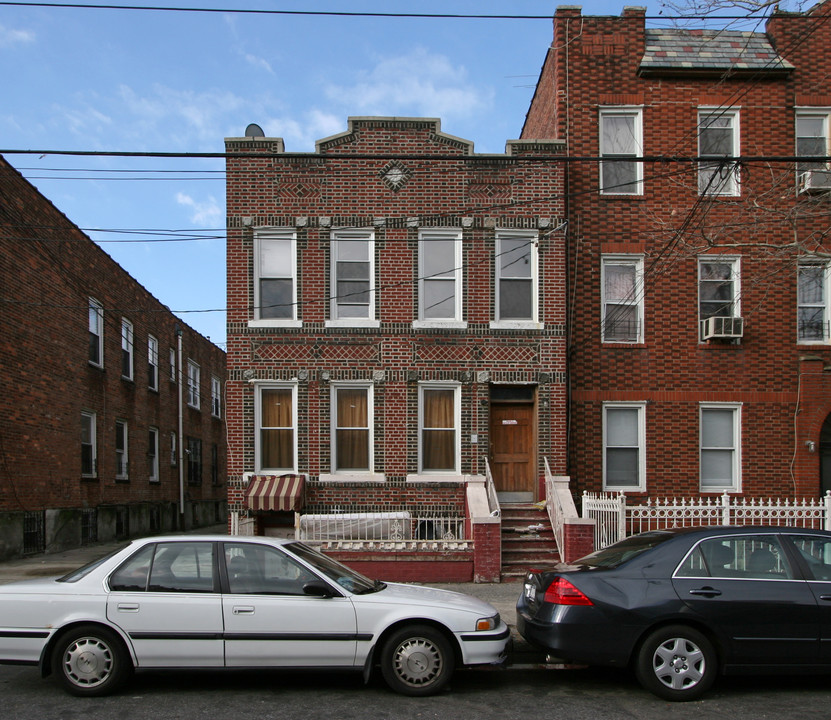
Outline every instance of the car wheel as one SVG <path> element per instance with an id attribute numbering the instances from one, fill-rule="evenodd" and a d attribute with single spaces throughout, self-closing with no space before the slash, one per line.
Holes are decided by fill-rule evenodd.
<path id="1" fill-rule="evenodd" d="M 678 625 L 665 627 L 655 631 L 646 638 L 641 647 L 636 660 L 636 674 L 641 684 L 657 696 L 670 701 L 684 701 L 697 699 L 712 686 L 717 670 L 717 661 L 713 646 L 705 636 L 693 628 Z"/>
<path id="2" fill-rule="evenodd" d="M 65 689 L 72 694 L 80 696 L 100 696 L 112 692 L 124 683 L 131 673 L 133 668 L 121 639 L 113 632 L 101 627 L 89 625 L 74 628 L 61 637 L 57 641 L 52 657 L 52 669 L 54 674 L 58 676 Z"/>
<path id="3" fill-rule="evenodd" d="M 381 659 L 382 674 L 389 687 L 398 693 L 411 696 L 425 696 L 437 693 L 446 685 L 453 673 L 455 661 L 452 649 L 448 641 L 440 631 L 427 626 L 410 626 L 397 631 L 389 637 L 383 647 Z"/>

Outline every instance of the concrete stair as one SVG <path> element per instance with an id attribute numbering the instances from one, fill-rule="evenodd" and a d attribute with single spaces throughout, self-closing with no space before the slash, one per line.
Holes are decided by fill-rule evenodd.
<path id="1" fill-rule="evenodd" d="M 528 570 L 549 567 L 560 561 L 551 525 L 546 512 L 531 504 L 511 504 L 501 506 L 501 534 L 502 564 L 501 573 L 503 582 L 520 581 Z"/>

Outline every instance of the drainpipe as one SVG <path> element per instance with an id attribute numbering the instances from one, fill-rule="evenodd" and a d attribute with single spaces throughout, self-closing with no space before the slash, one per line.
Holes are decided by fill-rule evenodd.
<path id="1" fill-rule="evenodd" d="M 183 418 L 183 374 L 182 370 L 183 346 L 183 331 L 176 326 L 178 361 L 178 436 L 179 434 L 178 451 L 179 499 L 180 529 L 184 529 L 184 465 L 183 467 L 184 453 Z"/>

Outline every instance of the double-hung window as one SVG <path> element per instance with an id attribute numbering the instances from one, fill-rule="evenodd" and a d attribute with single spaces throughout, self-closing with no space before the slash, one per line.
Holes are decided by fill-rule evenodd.
<path id="1" fill-rule="evenodd" d="M 828 157 L 831 151 L 831 108 L 799 108 L 796 115 L 796 153 L 799 158 L 812 157 L 823 158 Z M 828 191 L 831 187 L 831 169 L 828 162 L 800 160 L 797 164 L 797 179 L 799 192 Z"/>
<path id="2" fill-rule="evenodd" d="M 505 231 L 498 231 L 496 238 L 495 279 L 496 317 L 492 327 L 518 327 L 523 328 L 538 322 L 538 301 L 537 282 L 538 272 L 537 235 L 533 233 L 521 233 Z"/>
<path id="3" fill-rule="evenodd" d="M 221 382 L 219 378 L 215 376 L 211 376 L 211 413 L 213 417 L 221 418 Z"/>
<path id="4" fill-rule="evenodd" d="M 603 490 L 646 491 L 645 454 L 645 403 L 606 403 L 603 407 Z"/>
<path id="5" fill-rule="evenodd" d="M 196 409 L 200 409 L 201 405 L 200 387 L 201 379 L 201 373 L 200 366 L 191 360 L 187 361 L 187 402 L 189 406 Z"/>
<path id="6" fill-rule="evenodd" d="M 103 364 L 103 306 L 97 301 L 89 297 L 88 318 L 88 322 L 89 334 L 88 338 L 89 354 L 89 360 L 90 364 L 101 367 Z"/>
<path id="7" fill-rule="evenodd" d="M 264 229 L 256 231 L 254 241 L 254 271 L 255 275 L 254 290 L 254 321 L 263 324 L 277 326 L 298 326 L 297 301 L 298 297 L 297 278 L 297 244 L 295 232 L 291 230 Z"/>
<path id="8" fill-rule="evenodd" d="M 97 445 L 96 414 L 92 412 L 81 412 L 81 473 L 82 477 L 95 477 L 97 473 Z"/>
<path id="9" fill-rule="evenodd" d="M 701 108 L 698 115 L 698 153 L 699 157 L 698 178 L 698 194 L 735 196 L 739 195 L 738 167 L 731 159 L 739 156 L 739 115 L 736 109 Z"/>
<path id="10" fill-rule="evenodd" d="M 643 258 L 639 256 L 603 256 L 601 265 L 602 307 L 602 342 L 635 343 L 643 342 Z"/>
<path id="11" fill-rule="evenodd" d="M 371 384 L 339 384 L 332 387 L 333 422 L 332 435 L 332 468 L 334 473 L 349 474 L 367 474 L 372 472 L 373 461 L 372 452 L 373 394 Z"/>
<path id="12" fill-rule="evenodd" d="M 126 421 L 117 420 L 115 424 L 115 462 L 116 470 L 115 475 L 116 479 L 126 480 L 129 476 L 128 453 L 128 426 Z"/>
<path id="13" fill-rule="evenodd" d="M 375 294 L 374 287 L 375 267 L 374 234 L 368 231 L 334 232 L 331 241 L 331 317 L 330 326 L 378 326 L 375 317 Z"/>
<path id="14" fill-rule="evenodd" d="M 133 380 L 133 326 L 131 322 L 122 318 L 121 329 L 121 372 L 123 378 Z"/>
<path id="15" fill-rule="evenodd" d="M 152 427 L 148 429 L 148 448 L 147 452 L 148 466 L 148 478 L 150 482 L 159 482 L 159 432 L 157 428 Z"/>
<path id="16" fill-rule="evenodd" d="M 460 444 L 460 385 L 456 383 L 427 383 L 419 386 L 419 472 L 425 474 L 459 474 L 461 445 Z"/>
<path id="17" fill-rule="evenodd" d="M 152 390 L 158 390 L 159 384 L 159 342 L 154 336 L 148 336 L 148 387 Z"/>
<path id="18" fill-rule="evenodd" d="M 699 277 L 699 318 L 702 338 L 705 325 L 704 321 L 710 318 L 737 318 L 741 317 L 740 302 L 740 266 L 738 258 L 723 258 L 719 256 L 701 256 L 698 263 Z"/>
<path id="19" fill-rule="evenodd" d="M 700 491 L 741 491 L 741 463 L 740 450 L 741 406 L 736 404 L 714 404 L 700 405 Z"/>
<path id="20" fill-rule="evenodd" d="M 186 466 L 188 482 L 189 485 L 201 485 L 202 481 L 202 441 L 200 438 L 188 437 L 186 451 L 187 457 Z"/>
<path id="21" fill-rule="evenodd" d="M 255 464 L 257 472 L 285 472 L 289 473 L 297 471 L 297 385 L 264 385 L 259 387 L 255 396 L 255 415 L 256 419 L 255 440 Z"/>
<path id="22" fill-rule="evenodd" d="M 799 342 L 808 343 L 824 343 L 829 341 L 829 314 L 828 291 L 829 268 L 827 263 L 816 261 L 804 261 L 799 263 L 798 268 L 797 301 L 797 337 Z"/>
<path id="23" fill-rule="evenodd" d="M 639 161 L 643 154 L 642 125 L 642 111 L 640 107 L 617 107 L 601 108 L 599 116 L 600 142 L 600 186 L 602 194 L 643 194 L 643 163 Z"/>
<path id="24" fill-rule="evenodd" d="M 462 317 L 462 284 L 463 276 L 461 231 L 445 230 L 422 231 L 419 240 L 419 318 L 415 327 L 465 327 Z"/>

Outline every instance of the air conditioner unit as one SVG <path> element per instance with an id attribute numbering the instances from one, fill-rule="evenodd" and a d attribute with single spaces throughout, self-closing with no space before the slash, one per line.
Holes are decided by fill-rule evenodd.
<path id="1" fill-rule="evenodd" d="M 799 193 L 809 193 L 826 192 L 831 191 L 831 170 L 825 169 L 806 170 L 800 175 L 799 182 Z"/>
<path id="2" fill-rule="evenodd" d="M 743 318 L 739 317 L 710 317 L 701 321 L 701 332 L 702 340 L 719 339 L 734 339 L 743 337 Z"/>

